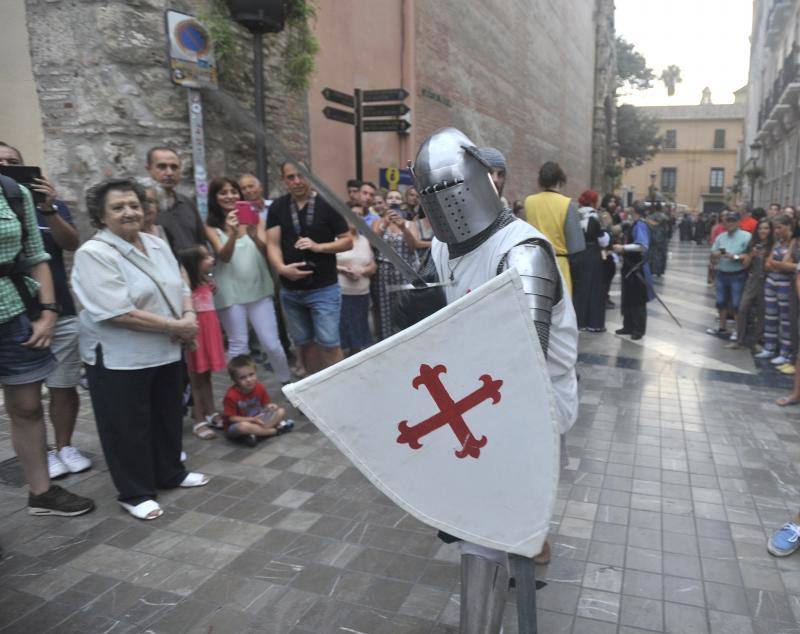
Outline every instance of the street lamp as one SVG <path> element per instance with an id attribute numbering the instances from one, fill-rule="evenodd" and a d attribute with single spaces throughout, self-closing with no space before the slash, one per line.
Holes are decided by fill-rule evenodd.
<path id="1" fill-rule="evenodd" d="M 264 100 L 263 49 L 263 34 L 279 32 L 284 29 L 286 14 L 286 0 L 227 0 L 232 19 L 246 28 L 253 34 L 255 106 L 254 113 L 257 125 L 255 133 L 256 151 L 256 175 L 262 182 L 264 189 L 268 194 L 267 163 L 264 126 L 265 112 Z"/>
<path id="2" fill-rule="evenodd" d="M 651 183 L 650 188 L 650 195 L 651 211 L 654 209 L 655 203 L 656 182 L 657 174 L 656 170 L 652 170 L 650 174 L 650 179 Z"/>
<path id="3" fill-rule="evenodd" d="M 762 147 L 761 143 L 755 142 L 749 146 L 750 152 L 750 158 L 752 161 L 752 165 L 748 172 L 750 184 L 750 207 L 753 208 L 754 203 L 755 185 L 758 175 L 758 161 Z"/>

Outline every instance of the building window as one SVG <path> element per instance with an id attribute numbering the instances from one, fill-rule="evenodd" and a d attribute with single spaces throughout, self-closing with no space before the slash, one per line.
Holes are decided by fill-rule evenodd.
<path id="1" fill-rule="evenodd" d="M 661 191 L 665 193 L 674 193 L 676 189 L 677 168 L 661 168 Z"/>
<path id="2" fill-rule="evenodd" d="M 667 149 L 673 149 L 677 148 L 677 131 L 674 129 L 669 129 L 665 131 L 664 148 Z"/>
<path id="3" fill-rule="evenodd" d="M 725 129 L 715 129 L 714 134 L 714 138 L 713 149 L 725 149 Z"/>
<path id="4" fill-rule="evenodd" d="M 710 193 L 722 193 L 724 185 L 724 168 L 711 168 L 710 173 L 710 185 L 709 189 Z"/>

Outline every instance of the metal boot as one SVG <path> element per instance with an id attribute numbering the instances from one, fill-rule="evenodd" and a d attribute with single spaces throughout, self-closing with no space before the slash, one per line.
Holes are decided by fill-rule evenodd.
<path id="1" fill-rule="evenodd" d="M 460 634 L 498 634 L 501 628 L 508 586 L 508 572 L 505 566 L 481 556 L 469 554 L 461 554 L 461 579 Z"/>

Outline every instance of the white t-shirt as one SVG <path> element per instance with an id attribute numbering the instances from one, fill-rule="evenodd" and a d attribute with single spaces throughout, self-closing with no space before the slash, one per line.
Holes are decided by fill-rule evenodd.
<path id="1" fill-rule="evenodd" d="M 342 252 L 336 254 L 337 266 L 354 266 L 357 270 L 367 266 L 372 262 L 374 258 L 369 242 L 364 236 L 358 235 L 354 240 L 352 249 Z M 369 293 L 370 283 L 370 278 L 362 276 L 355 280 L 339 272 L 338 279 L 342 295 L 364 295 Z"/>
<path id="2" fill-rule="evenodd" d="M 543 234 L 524 221 L 517 219 L 494 234 L 481 246 L 461 257 L 449 260 L 448 246 L 435 238 L 432 243 L 432 257 L 441 281 L 448 282 L 452 272 L 453 282 L 444 287 L 448 303 L 452 302 L 496 276 L 500 259 L 514 246 L 533 237 L 547 241 Z M 552 309 L 547 361 L 548 371 L 553 387 L 560 434 L 571 428 L 577 417 L 578 405 L 576 369 L 578 335 L 576 317 L 570 297 L 565 291 L 561 300 Z M 562 289 L 567 287 L 562 279 Z"/>

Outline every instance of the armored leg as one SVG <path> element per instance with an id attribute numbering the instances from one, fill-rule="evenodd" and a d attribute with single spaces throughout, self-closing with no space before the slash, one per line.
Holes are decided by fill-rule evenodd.
<path id="1" fill-rule="evenodd" d="M 460 634 L 498 634 L 501 630 L 508 585 L 508 571 L 505 565 L 479 555 L 463 553 L 461 557 L 461 585 Z"/>

